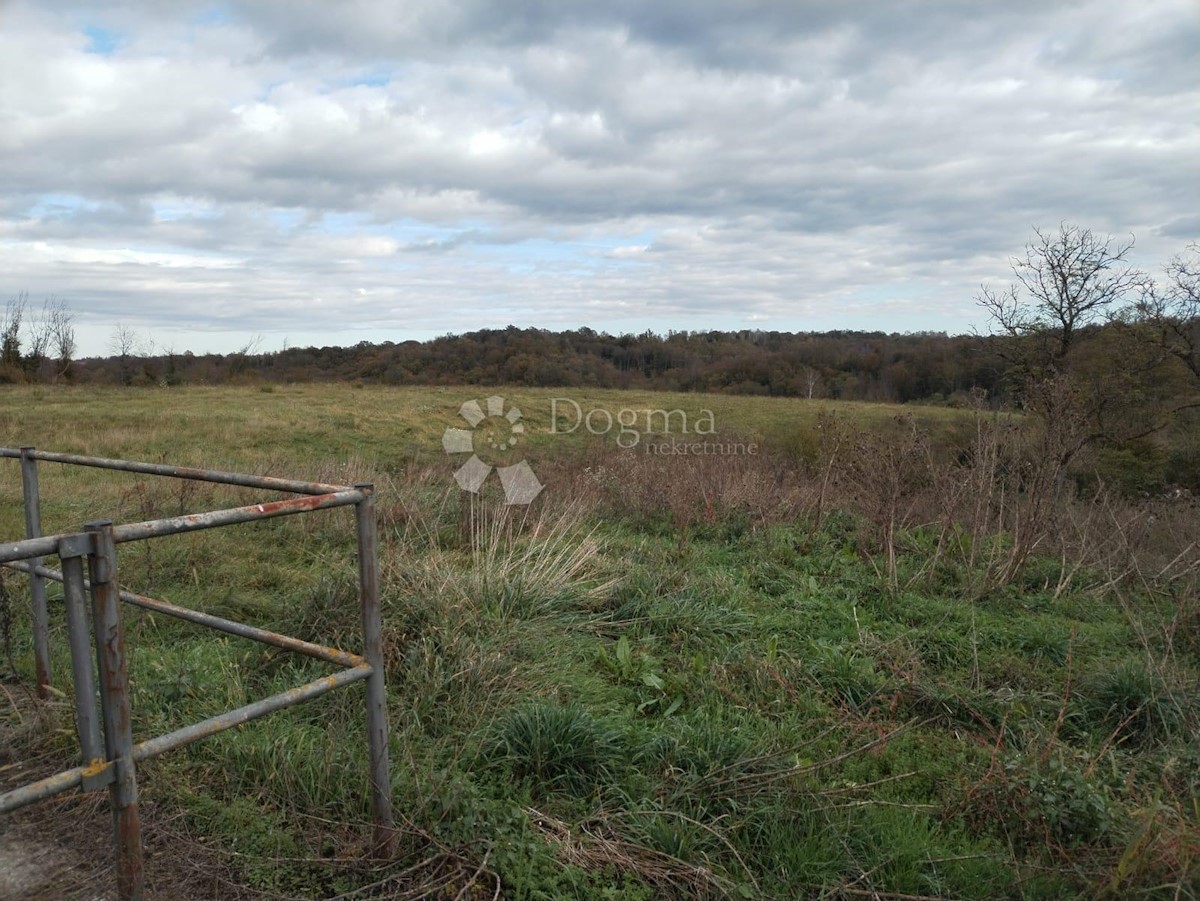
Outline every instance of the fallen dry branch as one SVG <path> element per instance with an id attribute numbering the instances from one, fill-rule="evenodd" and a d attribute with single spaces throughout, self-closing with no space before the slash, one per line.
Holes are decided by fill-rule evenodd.
<path id="1" fill-rule="evenodd" d="M 732 881 L 703 866 L 687 862 L 623 838 L 602 821 L 596 820 L 582 824 L 576 829 L 559 819 L 531 807 L 526 809 L 531 821 L 547 842 L 554 846 L 563 862 L 585 869 L 597 871 L 612 868 L 632 873 L 654 887 L 664 897 L 689 898 L 725 897 L 732 896 L 736 888 Z"/>

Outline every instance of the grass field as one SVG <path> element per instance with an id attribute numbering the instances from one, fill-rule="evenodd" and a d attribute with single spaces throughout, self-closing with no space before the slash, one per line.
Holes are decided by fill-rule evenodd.
<path id="1" fill-rule="evenodd" d="M 397 860 L 381 869 L 361 859 L 367 819 L 361 689 L 346 690 L 153 761 L 139 771 L 150 826 L 169 830 L 189 877 L 221 897 L 619 898 L 696 897 L 960 898 L 1197 897 L 1200 849 L 1196 687 L 1200 658 L 1193 582 L 1117 582 L 1060 554 L 1033 557 L 1012 581 L 983 591 L 970 565 L 945 553 L 931 528 L 906 519 L 887 567 L 868 514 L 845 502 L 823 461 L 832 421 L 858 436 L 889 435 L 909 413 L 947 456 L 977 428 L 970 412 L 761 398 L 578 391 L 498 390 L 522 411 L 526 430 L 518 447 L 547 488 L 530 509 L 505 510 L 494 475 L 479 497 L 458 490 L 440 440 L 463 404 L 492 390 L 285 386 L 271 388 L 5 389 L 0 396 L 0 444 L 343 482 L 375 481 L 379 499 L 394 802 L 403 822 Z M 356 648 L 358 619 L 351 514 L 340 510 L 121 546 L 120 575 L 130 589 L 324 643 Z M 316 677 L 320 666 L 127 608 L 136 741 Z M 72 530 L 96 515 L 129 522 L 263 499 L 262 493 L 42 464 L 44 530 Z M 19 781 L 73 762 L 70 706 L 59 700 L 35 723 L 15 700 L 32 671 L 23 577 L 7 577 L 6 749 L 0 777 Z M 583 410 L 684 410 L 693 425 L 709 409 L 719 438 L 756 445 L 757 455 L 668 457 L 616 446 L 617 432 L 552 434 L 551 398 L 573 398 Z M 23 535 L 17 464 L 0 460 L 0 536 Z M 52 602 L 57 686 L 68 690 L 62 607 Z"/>

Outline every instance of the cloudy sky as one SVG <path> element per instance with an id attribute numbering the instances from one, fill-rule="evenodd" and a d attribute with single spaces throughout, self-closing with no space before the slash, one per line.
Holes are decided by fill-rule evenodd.
<path id="1" fill-rule="evenodd" d="M 981 281 L 999 281 L 1033 228 L 1072 220 L 1099 231 L 1137 235 L 1137 262 L 1152 268 L 1200 237 L 1200 5 L 1196 0 L 846 2 L 794 0 L 261 0 L 257 2 L 0 2 L 0 302 L 20 291 L 65 299 L 75 311 L 83 352 L 105 352 L 117 321 L 175 349 L 228 350 L 261 335 L 262 347 L 403 339 L 507 325 L 625 331 L 711 328 L 965 330 L 981 320 L 971 300 Z"/>

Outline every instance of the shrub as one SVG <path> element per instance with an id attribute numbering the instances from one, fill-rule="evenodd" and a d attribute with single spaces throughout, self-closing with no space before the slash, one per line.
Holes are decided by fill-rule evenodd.
<path id="1" fill-rule="evenodd" d="M 1031 839 L 1036 835 L 1038 826 L 1058 844 L 1069 846 L 1091 843 L 1107 835 L 1115 823 L 1115 808 L 1103 789 L 1093 783 L 1073 764 L 1052 755 L 1044 764 L 1032 766 L 1027 758 L 1013 758 L 1005 766 L 1018 810 L 1024 815 Z"/>
<path id="2" fill-rule="evenodd" d="M 1163 466 L 1163 476 L 1167 484 L 1180 486 L 1191 491 L 1200 490 L 1200 449 L 1193 441 L 1171 449 Z"/>
<path id="3" fill-rule="evenodd" d="M 1166 457 L 1164 449 L 1147 441 L 1119 448 L 1103 448 L 1096 454 L 1095 475 L 1103 483 L 1112 486 L 1124 495 L 1131 496 L 1141 493 L 1159 494 L 1165 489 Z"/>

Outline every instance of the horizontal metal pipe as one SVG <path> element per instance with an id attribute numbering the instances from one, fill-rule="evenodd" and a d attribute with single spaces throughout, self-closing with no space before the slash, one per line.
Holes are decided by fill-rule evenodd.
<path id="1" fill-rule="evenodd" d="M 57 554 L 59 541 L 68 535 L 53 535 L 0 544 L 0 564 L 42 556 L 52 556 Z"/>
<path id="2" fill-rule="evenodd" d="M 372 673 L 371 665 L 365 663 L 289 690 L 161 736 L 134 745 L 132 755 L 134 762 L 140 762 L 238 726 L 271 713 L 320 696 L 339 687 L 367 679 Z M 81 787 L 85 775 L 98 780 L 95 784 L 102 785 L 112 781 L 115 769 L 109 761 L 98 761 L 92 765 L 73 768 L 0 795 L 0 814 L 6 814 L 32 803 Z"/>
<path id="3" fill-rule="evenodd" d="M 157 756 L 174 749 L 203 739 L 276 711 L 322 695 L 338 687 L 366 679 L 372 674 L 372 666 L 365 664 L 342 671 L 237 709 L 180 729 L 162 736 L 142 742 L 133 747 L 133 760 L 139 762 Z"/>
<path id="4" fill-rule="evenodd" d="M 91 765 L 77 767 L 45 778 L 0 795 L 0 814 L 7 814 L 35 802 L 46 799 L 81 786 L 85 775 L 98 778 L 97 785 L 104 785 L 113 780 L 113 767 L 107 761 L 99 761 Z"/>
<path id="5" fill-rule="evenodd" d="M 356 489 L 348 489 L 320 495 L 304 497 L 150 521 L 113 526 L 113 537 L 115 544 L 188 532 L 306 512 L 315 510 L 355 504 L 364 498 L 364 493 Z"/>
<path id="6" fill-rule="evenodd" d="M 126 591 L 120 591 L 121 600 L 136 606 L 238 636 L 346 667 L 357 667 L 367 663 L 364 657 L 335 648 L 320 645 L 180 606 L 171 603 Z M 63 572 L 43 566 L 35 568 L 38 575 L 60 583 L 64 581 Z M 28 563 L 14 562 L 6 565 L 14 569 L 28 573 L 34 568 Z M 90 588 L 90 583 L 84 580 L 84 588 Z"/>
<path id="7" fill-rule="evenodd" d="M 345 490 L 350 487 L 204 469 L 103 458 L 44 451 L 35 451 L 30 454 L 33 459 L 66 464 L 224 484 L 281 491 L 300 494 L 321 495 Z M 0 448 L 0 457 L 20 458 L 20 450 L 9 448 Z"/>
<path id="8" fill-rule="evenodd" d="M 122 543 L 295 514 L 316 510 L 356 504 L 365 496 L 361 490 L 350 488 L 330 493 L 156 520 L 113 526 L 114 542 Z M 59 542 L 79 533 L 65 533 L 0 544 L 0 564 L 42 556 L 52 556 L 57 554 Z"/>

